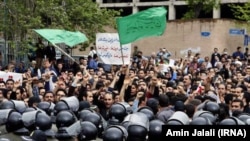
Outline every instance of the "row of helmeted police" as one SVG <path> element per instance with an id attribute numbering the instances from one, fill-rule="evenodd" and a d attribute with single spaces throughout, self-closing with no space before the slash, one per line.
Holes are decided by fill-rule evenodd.
<path id="1" fill-rule="evenodd" d="M 114 141 L 150 141 L 154 140 L 160 141 L 161 137 L 162 125 L 239 125 L 250 125 L 250 115 L 246 114 L 240 114 L 237 116 L 232 116 L 219 120 L 221 108 L 217 103 L 209 101 L 201 104 L 191 119 L 184 111 L 175 111 L 170 117 L 165 120 L 160 119 L 156 117 L 153 111 L 150 107 L 145 107 L 139 108 L 137 112 L 133 112 L 130 106 L 126 103 L 122 102 L 113 104 L 109 111 L 109 120 L 105 121 L 100 114 L 95 111 L 85 107 L 86 103 L 83 101 L 79 102 L 77 98 L 73 96 L 62 99 L 62 100 L 55 104 L 46 102 L 39 102 L 36 108 L 27 107 L 23 101 L 19 101 L 13 100 L 2 102 L 0 106 L 0 141 L 13 141 L 11 140 L 19 141 L 27 140 L 34 141 L 56 140 L 65 141 L 70 140 L 89 141 L 93 140 Z M 167 114 L 167 111 L 163 111 L 162 115 Z"/>

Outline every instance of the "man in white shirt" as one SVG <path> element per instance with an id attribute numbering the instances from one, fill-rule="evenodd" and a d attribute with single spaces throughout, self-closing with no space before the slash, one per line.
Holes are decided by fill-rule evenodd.
<path id="1" fill-rule="evenodd" d="M 88 55 L 89 57 L 90 55 L 93 59 L 94 54 L 96 54 L 96 52 L 93 46 L 90 47 L 90 51 Z"/>

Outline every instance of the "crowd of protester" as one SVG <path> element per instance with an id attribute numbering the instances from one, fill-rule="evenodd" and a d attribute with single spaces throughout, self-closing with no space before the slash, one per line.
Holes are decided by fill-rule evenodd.
<path id="1" fill-rule="evenodd" d="M 24 76 L 22 80 L 15 80 L 11 77 L 6 80 L 0 79 L 0 126 L 0 138 L 17 140 L 24 140 L 30 138 L 39 138 L 36 140 L 100 140 L 108 141 L 113 139 L 130 141 L 137 140 L 143 141 L 160 140 L 159 135 L 151 126 L 172 125 L 250 125 L 250 110 L 249 106 L 250 98 L 250 70 L 248 48 L 242 49 L 241 47 L 237 47 L 235 52 L 230 53 L 225 50 L 220 53 L 216 47 L 211 55 L 202 56 L 189 50 L 186 55 L 179 58 L 173 58 L 170 51 L 165 48 L 161 48 L 158 52 L 154 52 L 148 57 L 144 56 L 142 51 L 140 51 L 136 45 L 131 55 L 131 60 L 130 64 L 124 65 L 112 65 L 100 63 L 98 55 L 95 51 L 91 51 L 88 58 L 82 57 L 78 60 L 74 62 L 70 61 L 64 56 L 56 61 L 54 53 L 50 54 L 50 51 L 54 52 L 52 46 L 44 48 L 40 48 L 39 55 L 29 61 L 29 67 L 25 67 L 25 62 L 10 62 L 7 66 L 2 68 L 2 71 L 20 73 Z M 169 65 L 170 59 L 174 60 L 174 65 Z M 123 135 L 119 137 L 120 131 Z"/>

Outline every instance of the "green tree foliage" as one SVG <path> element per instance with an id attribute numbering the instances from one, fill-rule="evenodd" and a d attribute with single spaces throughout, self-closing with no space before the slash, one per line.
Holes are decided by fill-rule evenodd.
<path id="1" fill-rule="evenodd" d="M 8 41 L 14 41 L 19 43 L 19 46 L 24 52 L 30 49 L 28 48 L 28 43 L 33 39 L 34 35 L 33 29 L 52 28 L 69 30 L 74 31 L 80 31 L 84 33 L 88 38 L 90 42 L 89 43 L 93 42 L 95 38 L 96 32 L 104 32 L 103 27 L 108 25 L 114 27 L 115 25 L 115 17 L 120 15 L 120 11 L 109 10 L 104 8 L 99 8 L 98 4 L 90 0 L 5 0 L 0 2 L 0 17 L 4 17 L 0 19 L 0 31 L 4 32 Z M 84 45 L 88 46 L 88 43 Z"/>
<path id="2" fill-rule="evenodd" d="M 248 2 L 243 5 L 235 5 L 231 4 L 230 6 L 233 12 L 235 18 L 239 20 L 250 22 L 250 1 Z"/>
<path id="3" fill-rule="evenodd" d="M 208 13 L 212 11 L 214 7 L 215 7 L 215 8 L 219 6 L 220 0 L 186 0 L 186 1 L 188 5 L 188 11 L 184 14 L 183 19 L 192 19 L 199 18 L 199 16 L 201 12 L 201 11 L 205 11 L 203 12 Z"/>

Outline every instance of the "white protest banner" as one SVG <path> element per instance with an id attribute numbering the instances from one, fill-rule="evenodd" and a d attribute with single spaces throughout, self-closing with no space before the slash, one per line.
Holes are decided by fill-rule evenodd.
<path id="1" fill-rule="evenodd" d="M 118 33 L 97 33 L 96 36 L 96 48 L 98 56 L 101 60 L 103 63 L 108 64 L 122 65 L 123 64 L 123 60 L 124 58 L 124 64 L 128 64 L 130 63 L 131 49 L 131 44 L 122 45 L 122 52 L 121 50 Z M 123 59 L 122 58 L 123 56 Z"/>
<path id="2" fill-rule="evenodd" d="M 165 64 L 159 64 L 159 70 L 162 72 L 168 72 L 169 70 L 169 66 Z"/>
<path id="3" fill-rule="evenodd" d="M 13 79 L 15 81 L 20 81 L 22 84 L 23 76 L 21 73 L 17 73 L 11 72 L 0 71 L 0 79 L 1 79 L 6 82 L 7 79 Z"/>
<path id="4" fill-rule="evenodd" d="M 175 66 L 175 60 L 173 59 L 169 59 L 169 64 L 168 65 L 172 67 Z"/>
<path id="5" fill-rule="evenodd" d="M 169 63 L 167 64 L 159 64 L 159 70 L 163 72 L 168 72 L 171 70 L 168 68 L 172 67 L 171 68 L 175 66 L 175 64 L 174 66 L 175 60 L 173 59 L 169 59 Z"/>

